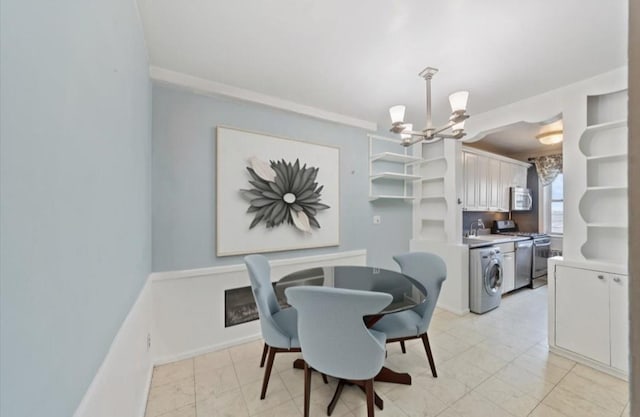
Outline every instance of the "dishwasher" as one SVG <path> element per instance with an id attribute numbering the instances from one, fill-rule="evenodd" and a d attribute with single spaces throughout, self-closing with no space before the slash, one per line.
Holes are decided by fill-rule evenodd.
<path id="1" fill-rule="evenodd" d="M 533 244 L 532 238 L 527 240 L 515 241 L 515 281 L 514 289 L 518 289 L 530 285 L 532 277 Z"/>

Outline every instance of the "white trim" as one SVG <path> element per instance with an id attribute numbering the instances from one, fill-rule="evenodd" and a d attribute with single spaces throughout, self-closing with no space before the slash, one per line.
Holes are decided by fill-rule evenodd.
<path id="1" fill-rule="evenodd" d="M 154 366 L 156 366 L 191 358 L 208 353 L 225 349 L 231 347 L 262 339 L 260 332 L 252 335 L 238 338 L 222 343 L 203 347 L 173 355 L 169 355 L 154 359 Z"/>
<path id="2" fill-rule="evenodd" d="M 508 157 L 490 152 L 482 150 L 468 146 L 462 145 L 462 151 L 488 157 L 518 165 L 524 167 L 529 168 L 533 164 Z"/>
<path id="3" fill-rule="evenodd" d="M 194 92 L 206 95 L 210 94 L 221 95 L 264 105 L 275 108 L 324 120 L 377 132 L 377 123 L 352 117 L 297 103 L 272 96 L 205 79 L 151 65 L 149 69 L 151 80 L 179 86 Z"/>
<path id="4" fill-rule="evenodd" d="M 186 279 L 214 275 L 226 274 L 236 272 L 241 272 L 246 270 L 245 264 L 234 264 L 234 265 L 210 267 L 186 270 L 181 270 L 161 272 L 155 272 L 151 274 L 149 279 L 154 282 L 169 280 Z M 329 254 L 315 255 L 285 259 L 273 260 L 269 262 L 272 267 L 284 266 L 288 266 L 313 262 L 319 262 L 336 260 L 360 256 L 366 256 L 366 250 L 355 250 L 343 252 L 333 253 Z"/>

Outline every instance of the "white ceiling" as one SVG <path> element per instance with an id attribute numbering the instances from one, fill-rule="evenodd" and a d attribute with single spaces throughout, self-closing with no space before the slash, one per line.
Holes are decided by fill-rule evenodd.
<path id="1" fill-rule="evenodd" d="M 525 160 L 529 157 L 550 153 L 562 152 L 562 143 L 551 145 L 545 145 L 540 143 L 536 137 L 538 134 L 549 131 L 562 130 L 563 126 L 562 119 L 550 124 L 519 122 L 500 130 L 487 135 L 480 140 L 470 143 L 466 143 L 466 145 L 499 154 Z"/>
<path id="2" fill-rule="evenodd" d="M 326 0 L 223 1 L 219 0 L 138 0 L 144 25 L 151 65 L 293 101 L 302 104 L 378 123 L 383 129 L 389 125 L 387 107 L 401 103 L 407 105 L 407 120 L 421 126 L 424 122 L 424 81 L 416 75 L 427 65 L 441 69 L 433 81 L 433 101 L 437 124 L 448 116 L 448 93 L 467 88 L 471 93 L 469 113 L 478 113 L 626 65 L 628 5 L 627 0 L 484 0 L 413 0 L 409 1 L 365 0 L 346 1 Z"/>

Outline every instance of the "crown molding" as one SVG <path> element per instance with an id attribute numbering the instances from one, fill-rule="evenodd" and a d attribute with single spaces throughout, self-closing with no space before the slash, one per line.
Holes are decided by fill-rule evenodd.
<path id="1" fill-rule="evenodd" d="M 264 94 L 193 76 L 155 66 L 150 66 L 150 76 L 153 81 L 165 83 L 184 88 L 197 93 L 207 95 L 221 95 L 259 104 L 319 119 L 372 131 L 377 131 L 377 124 L 372 122 L 347 116 L 286 100 L 277 97 Z"/>

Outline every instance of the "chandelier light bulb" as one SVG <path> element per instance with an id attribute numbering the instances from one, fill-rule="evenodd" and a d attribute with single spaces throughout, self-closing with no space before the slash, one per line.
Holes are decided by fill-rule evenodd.
<path id="1" fill-rule="evenodd" d="M 389 111 L 392 123 L 395 124 L 404 122 L 405 110 L 405 106 L 403 105 L 395 105 L 390 108 Z"/>
<path id="2" fill-rule="evenodd" d="M 403 126 L 405 126 L 404 130 L 407 131 L 412 131 L 413 129 L 413 124 L 406 124 Z M 407 139 L 411 138 L 411 134 L 407 133 L 401 133 L 400 135 L 402 139 Z"/>
<path id="3" fill-rule="evenodd" d="M 469 96 L 469 91 L 459 91 L 450 95 L 449 98 L 450 104 L 453 112 L 466 112 L 467 104 Z"/>

